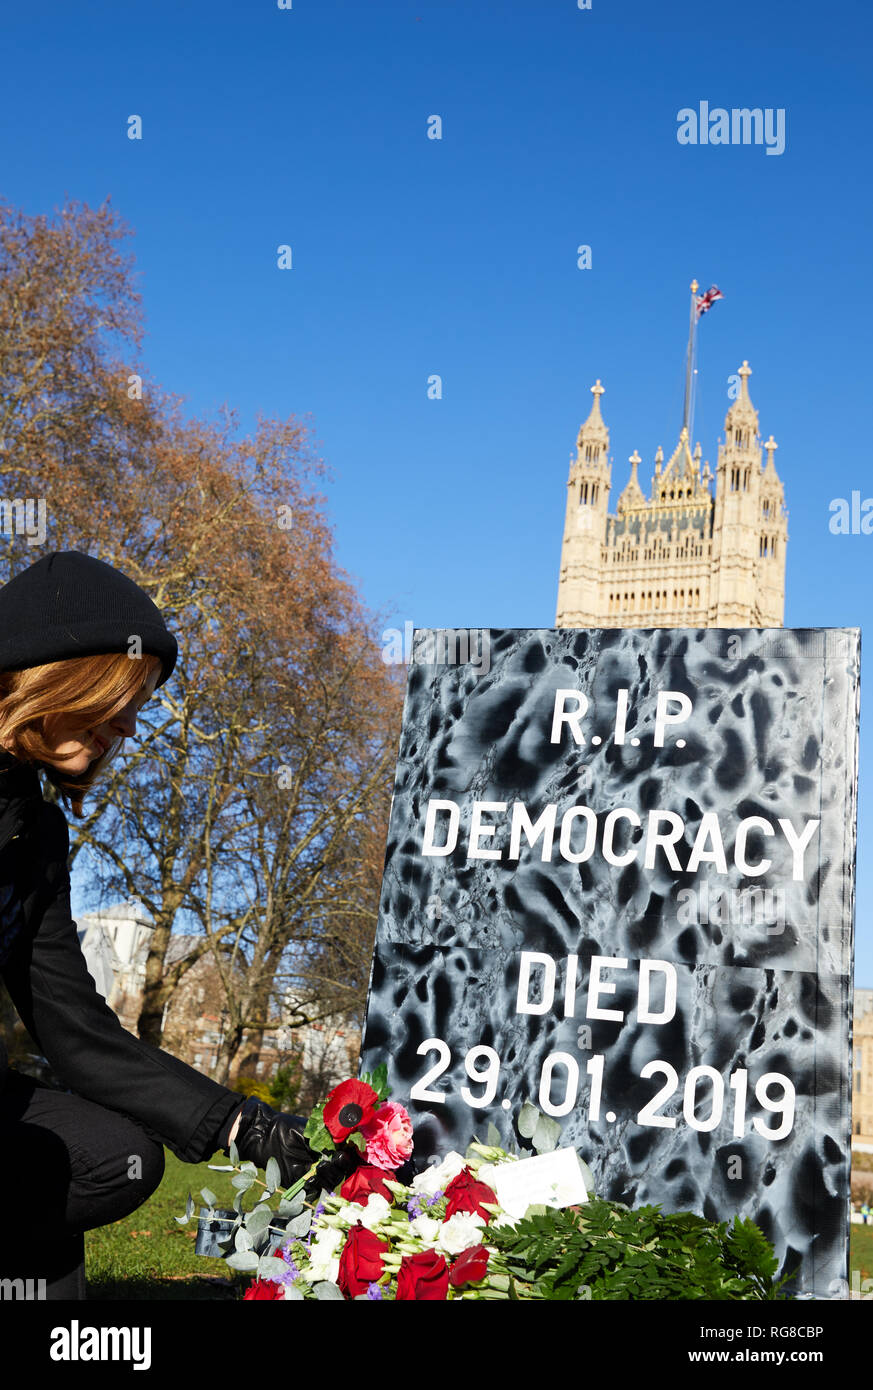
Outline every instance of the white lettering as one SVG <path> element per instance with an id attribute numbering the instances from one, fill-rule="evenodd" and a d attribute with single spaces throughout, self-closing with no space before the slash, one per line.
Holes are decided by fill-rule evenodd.
<path id="1" fill-rule="evenodd" d="M 616 990 L 616 983 L 600 980 L 600 968 L 613 966 L 624 970 L 627 966 L 627 958 L 591 956 L 589 986 L 585 1017 L 607 1020 L 622 1021 L 624 1017 L 622 1011 L 602 1008 L 598 1007 L 598 998 L 600 994 L 614 994 Z"/>

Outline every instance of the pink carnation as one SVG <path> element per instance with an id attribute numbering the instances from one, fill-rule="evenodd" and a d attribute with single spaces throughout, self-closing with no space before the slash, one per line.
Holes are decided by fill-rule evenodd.
<path id="1" fill-rule="evenodd" d="M 403 1106 L 393 1102 L 385 1102 L 379 1108 L 370 1122 L 360 1128 L 360 1132 L 366 1141 L 366 1159 L 367 1163 L 383 1169 L 393 1170 L 410 1157 L 413 1147 L 413 1128 L 409 1115 Z"/>

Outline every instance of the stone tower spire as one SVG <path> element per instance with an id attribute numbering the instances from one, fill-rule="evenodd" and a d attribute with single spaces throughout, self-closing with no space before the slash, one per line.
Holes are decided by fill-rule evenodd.
<path id="1" fill-rule="evenodd" d="M 766 442 L 767 464 L 761 468 L 762 449 L 757 414 L 748 391 L 749 365 L 744 361 L 735 379 L 740 387 L 728 410 L 715 475 L 684 424 L 669 460 L 658 446 L 648 498 L 639 481 L 640 456 L 636 449 L 630 457 L 630 476 L 618 498 L 615 516 L 607 511 L 610 486 L 609 433 L 600 413 L 601 382 L 591 388 L 594 401 L 588 418 L 579 430 L 575 455 L 571 455 L 556 618 L 558 627 L 721 627 L 735 630 L 750 627 L 777 627 L 783 624 L 787 524 L 783 488 L 774 466 L 775 439 Z"/>
<path id="2" fill-rule="evenodd" d="M 575 460 L 571 454 L 557 609 L 556 625 L 569 627 L 594 625 L 598 611 L 601 551 L 605 538 L 611 477 L 609 457 L 609 433 L 601 415 L 600 398 L 605 389 L 598 378 L 591 390 L 594 398 L 590 413 L 578 431 Z"/>
<path id="3" fill-rule="evenodd" d="M 757 596 L 750 613 L 749 594 L 756 590 L 759 555 L 761 496 L 761 450 L 759 441 L 758 414 L 749 397 L 748 382 L 751 370 L 745 359 L 739 370 L 740 392 L 725 416 L 725 439 L 718 452 L 716 499 L 713 523 L 712 566 L 708 625 L 725 628 L 751 626 L 781 625 L 782 615 L 773 623 L 762 621 L 761 596 Z"/>
<path id="4" fill-rule="evenodd" d="M 761 476 L 760 499 L 758 574 L 762 626 L 781 625 L 784 619 L 784 570 L 787 541 L 787 511 L 784 506 L 784 487 L 775 470 L 773 455 L 778 446 L 772 434 L 763 446 L 767 453 L 767 463 Z"/>

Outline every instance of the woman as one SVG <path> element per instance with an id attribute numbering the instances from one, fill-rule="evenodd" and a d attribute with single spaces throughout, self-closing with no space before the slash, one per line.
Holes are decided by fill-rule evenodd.
<path id="1" fill-rule="evenodd" d="M 173 672 L 178 648 L 153 601 L 134 582 L 99 559 L 72 550 L 47 555 L 0 587 L 0 974 L 28 1031 L 68 1091 L 56 1090 L 14 1071 L 0 1039 L 0 1168 L 6 1212 L 0 1220 L 0 1279 L 45 1280 L 47 1299 L 85 1298 L 83 1232 L 129 1215 L 158 1187 L 164 1171 L 164 1143 L 185 1162 L 199 1163 L 235 1139 L 240 1156 L 262 1167 L 275 1155 L 286 1186 L 304 1174 L 314 1156 L 300 1133 L 301 1122 L 254 1099 L 241 1103 L 239 1095 L 126 1031 L 97 992 L 84 960 L 70 909 L 69 835 L 63 810 L 42 798 L 40 771 L 80 817 L 85 794 L 136 728 L 136 713 Z"/>

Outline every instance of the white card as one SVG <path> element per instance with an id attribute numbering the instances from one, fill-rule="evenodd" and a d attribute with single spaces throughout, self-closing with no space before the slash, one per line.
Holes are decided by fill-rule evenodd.
<path id="1" fill-rule="evenodd" d="M 565 1207 L 587 1202 L 588 1195 L 575 1150 L 566 1146 L 528 1159 L 498 1164 L 493 1171 L 493 1184 L 499 1203 L 509 1215 L 521 1219 L 530 1205 L 539 1204 L 555 1207 Z"/>

